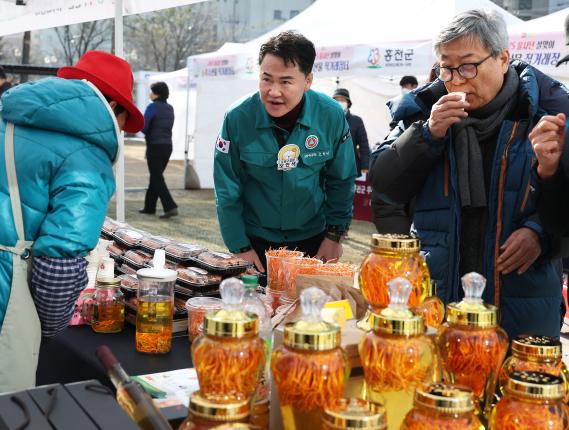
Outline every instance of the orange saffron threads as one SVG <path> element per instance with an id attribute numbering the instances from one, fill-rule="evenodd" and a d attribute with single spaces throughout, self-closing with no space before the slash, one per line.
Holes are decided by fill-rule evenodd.
<path id="1" fill-rule="evenodd" d="M 408 390 L 426 381 L 432 376 L 434 369 L 434 348 L 425 336 L 402 337 L 385 334 L 378 336 L 371 331 L 362 340 L 359 347 L 360 356 L 366 383 L 370 389 L 380 392 L 387 391 L 401 391 Z"/>
<path id="2" fill-rule="evenodd" d="M 500 341 L 499 335 L 494 329 L 478 330 L 460 330 L 456 326 L 445 330 L 440 336 L 439 345 L 441 349 L 441 360 L 446 379 L 448 383 L 469 387 L 477 398 L 482 398 L 488 381 L 496 378 L 507 351 L 507 345 Z"/>
<path id="3" fill-rule="evenodd" d="M 136 335 L 136 349 L 138 352 L 149 353 L 166 353 L 170 351 L 171 347 L 172 332 L 166 330 L 161 332 L 155 333 L 144 333 L 138 332 Z"/>
<path id="4" fill-rule="evenodd" d="M 492 413 L 490 421 L 490 429 L 497 430 L 536 430 L 540 429 L 555 430 L 564 430 L 569 428 L 569 418 L 567 406 L 561 401 L 556 401 L 550 402 L 544 401 L 528 400 L 522 401 L 517 397 L 506 395 L 499 402 Z"/>
<path id="5" fill-rule="evenodd" d="M 403 277 L 409 280 L 413 287 L 408 303 L 409 307 L 414 307 L 423 301 L 430 287 L 430 279 L 428 273 L 428 269 L 419 255 L 399 255 L 395 253 L 383 252 L 381 253 L 372 253 L 368 255 L 362 264 L 359 277 L 361 291 L 365 299 L 376 311 L 384 308 L 389 305 L 389 296 L 387 282 L 398 277 Z"/>
<path id="6" fill-rule="evenodd" d="M 278 393 L 281 406 L 290 406 L 299 411 L 310 411 L 332 407 L 335 401 L 343 396 L 345 384 L 349 375 L 349 367 L 341 349 L 319 352 L 296 352 L 282 347 L 274 352 L 271 364 L 273 375 Z"/>
<path id="7" fill-rule="evenodd" d="M 463 414 L 460 417 L 455 414 L 443 414 L 435 412 L 423 412 L 413 408 L 407 415 L 400 429 L 401 430 L 478 430 L 484 428 L 478 419 L 473 413 Z"/>
<path id="8" fill-rule="evenodd" d="M 293 250 L 289 250 L 283 247 L 284 248 L 270 249 L 265 253 L 267 262 L 267 286 L 274 290 L 285 290 L 285 274 L 284 261 L 289 258 L 302 257 L 304 252 Z"/>
<path id="9" fill-rule="evenodd" d="M 259 337 L 235 339 L 211 338 L 207 336 L 201 336 L 194 343 L 192 347 L 192 356 L 199 382 L 201 395 L 213 401 L 238 401 L 251 398 L 255 392 L 259 383 L 261 375 L 265 365 L 265 349 L 263 341 Z"/>

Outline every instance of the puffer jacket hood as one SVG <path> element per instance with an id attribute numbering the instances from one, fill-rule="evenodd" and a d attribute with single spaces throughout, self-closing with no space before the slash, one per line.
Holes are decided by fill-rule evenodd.
<path id="1" fill-rule="evenodd" d="M 104 150 L 112 161 L 116 158 L 118 146 L 118 128 L 116 120 L 112 111 L 102 95 L 95 87 L 85 81 L 56 78 L 48 78 L 15 87 L 4 93 L 0 106 L 2 118 L 6 121 L 19 125 L 57 132 L 75 136 Z"/>

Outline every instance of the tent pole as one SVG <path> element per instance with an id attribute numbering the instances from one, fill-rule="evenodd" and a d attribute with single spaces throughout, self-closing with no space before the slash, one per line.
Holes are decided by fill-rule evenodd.
<path id="1" fill-rule="evenodd" d="M 119 221 L 124 222 L 125 218 L 125 188 L 124 179 L 125 175 L 124 154 L 124 132 L 120 132 L 119 148 L 123 148 L 118 153 L 118 158 L 116 166 L 116 219 Z M 124 57 L 123 46 L 123 0 L 115 0 L 114 37 L 115 55 L 122 58 Z"/>

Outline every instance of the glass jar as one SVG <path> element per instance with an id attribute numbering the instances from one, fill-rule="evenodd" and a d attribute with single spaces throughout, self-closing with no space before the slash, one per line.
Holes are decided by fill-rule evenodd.
<path id="1" fill-rule="evenodd" d="M 106 278 L 98 277 L 96 281 L 95 292 L 84 295 L 84 300 L 81 311 L 83 317 L 90 325 L 94 332 L 101 333 L 116 333 L 121 331 L 124 327 L 125 313 L 124 306 L 123 295 L 120 289 L 121 285 L 121 278 Z"/>
<path id="2" fill-rule="evenodd" d="M 562 360 L 562 349 L 560 341 L 550 337 L 522 335 L 512 341 L 511 350 L 511 356 L 507 358 L 502 367 L 500 374 L 500 388 L 503 393 L 510 374 L 515 371 L 529 371 L 546 373 L 552 375 L 561 377 L 565 383 L 566 388 L 568 385 L 568 372 L 566 367 Z"/>
<path id="3" fill-rule="evenodd" d="M 569 428 L 569 410 L 563 399 L 565 395 L 564 381 L 559 377 L 538 372 L 512 372 L 505 387 L 504 394 L 493 410 L 490 421 L 490 430 L 530 429 L 535 430 L 564 430 Z"/>
<path id="4" fill-rule="evenodd" d="M 347 399 L 343 398 L 336 401 L 333 406 L 325 410 L 323 418 L 323 425 L 322 430 L 350 430 L 354 429 L 369 430 L 383 430 L 387 429 L 386 425 L 385 410 L 381 405 L 374 404 L 362 399 L 351 398 Z"/>
<path id="5" fill-rule="evenodd" d="M 317 430 L 321 428 L 323 409 L 333 406 L 336 400 L 342 398 L 350 370 L 349 361 L 346 353 L 341 347 L 341 338 L 340 327 L 323 322 L 319 314 L 328 297 L 318 288 L 307 288 L 301 294 L 302 318 L 295 323 L 288 323 L 284 329 L 283 345 L 276 348 L 272 354 L 271 367 L 275 384 L 279 399 L 284 430 Z"/>
<path id="6" fill-rule="evenodd" d="M 252 398 L 258 386 L 265 364 L 265 346 L 263 341 L 258 335 L 259 328 L 257 315 L 239 310 L 244 294 L 243 282 L 235 278 L 230 278 L 223 281 L 220 286 L 223 305 L 221 310 L 211 312 L 206 314 L 204 321 L 203 332 L 192 344 L 191 349 L 193 362 L 197 373 L 201 395 L 209 400 L 217 402 L 231 402 L 240 401 Z"/>
<path id="7" fill-rule="evenodd" d="M 136 350 L 141 353 L 154 354 L 164 354 L 171 351 L 174 302 L 174 287 L 177 276 L 177 271 L 164 268 L 165 260 L 165 250 L 155 250 L 152 268 L 144 268 L 136 271 L 139 284 L 137 295 L 136 342 Z"/>
<path id="8" fill-rule="evenodd" d="M 205 398 L 200 391 L 191 393 L 187 417 L 178 428 L 178 430 L 209 430 L 227 424 L 247 423 L 249 421 L 250 409 L 250 399 L 229 403 L 219 403 L 213 402 Z"/>
<path id="9" fill-rule="evenodd" d="M 413 406 L 414 391 L 418 385 L 435 381 L 435 348 L 432 339 L 425 334 L 426 329 L 422 317 L 415 315 L 407 309 L 406 303 L 413 288 L 410 282 L 402 278 L 396 278 L 388 283 L 391 304 L 378 314 L 372 312 L 370 319 L 372 330 L 363 337 L 359 345 L 359 351 L 366 387 L 367 399 L 374 403 L 380 403 L 385 407 L 387 415 L 388 429 L 398 429 L 407 413 Z"/>
<path id="10" fill-rule="evenodd" d="M 437 338 L 437 342 L 445 382 L 468 387 L 473 391 L 477 405 L 486 417 L 490 411 L 500 369 L 508 349 L 508 335 L 497 325 L 498 311 L 495 306 L 483 303 L 481 298 L 485 285 L 485 278 L 475 272 L 463 276 L 462 281 L 465 297 L 460 303 L 452 303 L 447 306 L 447 323 L 440 328 Z"/>
<path id="11" fill-rule="evenodd" d="M 403 430 L 484 430 L 484 427 L 476 415 L 475 407 L 473 399 L 473 393 L 468 389 L 456 387 L 439 383 L 435 383 L 427 386 L 417 388 L 415 396 L 413 409 L 407 414 L 400 429 Z"/>
<path id="12" fill-rule="evenodd" d="M 359 278 L 362 294 L 374 311 L 378 312 L 389 305 L 389 299 L 387 283 L 394 278 L 401 277 L 408 279 L 413 287 L 408 303 L 410 307 L 416 306 L 424 300 L 428 293 L 430 282 L 430 276 L 427 265 L 420 255 L 420 240 L 404 235 L 387 235 L 373 234 L 371 242 L 371 252 L 364 260 L 361 266 Z"/>

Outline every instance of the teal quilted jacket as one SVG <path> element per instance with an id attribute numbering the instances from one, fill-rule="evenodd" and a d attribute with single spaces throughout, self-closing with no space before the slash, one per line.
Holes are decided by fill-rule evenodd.
<path id="1" fill-rule="evenodd" d="M 59 258 L 84 256 L 96 246 L 109 201 L 114 191 L 112 163 L 118 152 L 119 132 L 114 115 L 100 92 L 85 81 L 49 78 L 15 87 L 3 94 L 0 105 L 0 245 L 13 246 L 17 240 L 12 214 L 7 182 L 4 142 L 6 122 L 15 123 L 15 135 L 14 142 L 17 173 L 24 221 L 25 239 L 34 241 L 33 255 Z M 12 254 L 0 250 L 0 329 L 4 318 L 10 294 Z"/>

